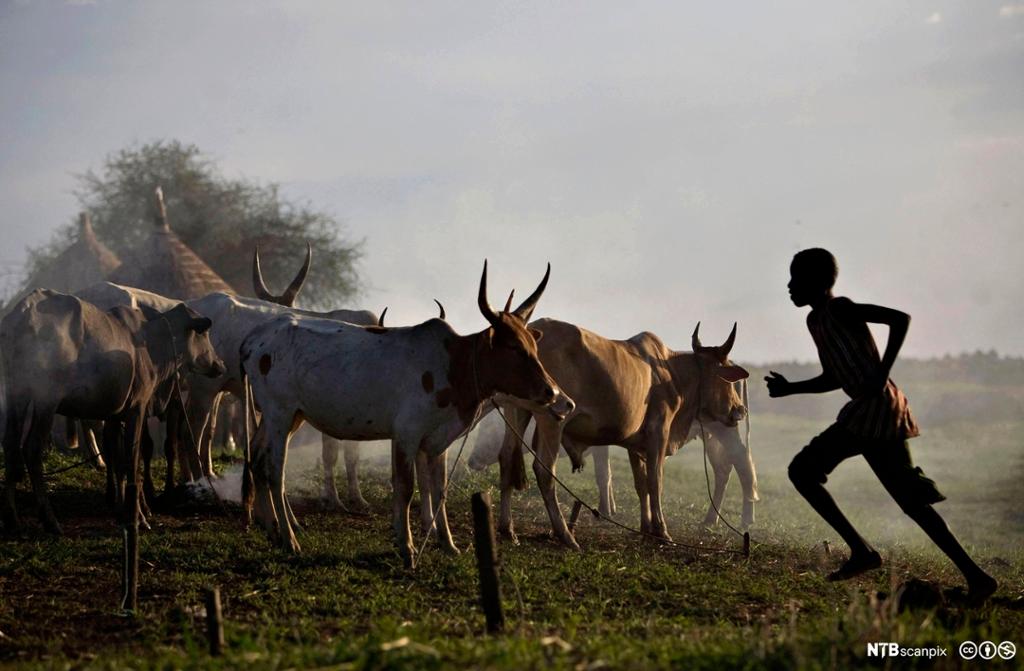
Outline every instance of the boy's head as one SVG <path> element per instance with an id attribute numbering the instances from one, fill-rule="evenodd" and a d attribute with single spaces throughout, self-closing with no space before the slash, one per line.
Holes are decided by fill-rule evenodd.
<path id="1" fill-rule="evenodd" d="M 809 304 L 820 298 L 828 295 L 834 284 L 838 273 L 838 267 L 834 256 L 827 250 L 820 248 L 813 248 L 800 251 L 794 257 L 791 263 L 790 270 L 791 278 L 788 286 L 791 299 L 796 306 L 801 307 Z"/>

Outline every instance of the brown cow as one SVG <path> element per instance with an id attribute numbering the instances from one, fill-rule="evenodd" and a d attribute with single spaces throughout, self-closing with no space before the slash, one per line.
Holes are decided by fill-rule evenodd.
<path id="1" fill-rule="evenodd" d="M 572 324 L 542 318 L 529 324 L 544 336 L 538 340 L 539 359 L 577 405 L 564 423 L 552 421 L 546 412 L 501 403 L 509 420 L 521 436 L 533 414 L 536 424 L 533 444 L 538 457 L 532 466 L 556 537 L 568 547 L 580 549 L 559 508 L 552 476 L 560 445 L 564 445 L 576 471 L 582 466 L 582 453 L 590 446 L 615 444 L 627 448 L 640 501 L 642 531 L 669 540 L 662 508 L 663 466 L 665 457 L 675 452 L 687 439 L 699 409 L 703 421 L 735 426 L 747 413 L 732 384 L 749 376 L 746 370 L 727 361 L 737 333 L 735 325 L 727 341 L 719 347 L 702 347 L 698 339 L 699 324 L 692 337 L 694 353 L 670 351 L 655 334 L 643 332 L 627 340 L 610 340 Z M 511 488 L 525 488 L 525 472 L 519 440 L 507 429 L 501 456 L 501 506 L 499 531 L 514 539 L 511 515 Z"/>
<path id="2" fill-rule="evenodd" d="M 4 438 L 6 457 L 6 495 L 3 510 L 4 525 L 9 532 L 20 528 L 15 505 L 15 487 L 27 466 L 45 530 L 60 535 L 61 529 L 48 502 L 42 468 L 43 451 L 52 430 L 54 415 L 126 424 L 129 443 L 121 470 L 137 477 L 139 434 L 157 388 L 183 367 L 213 377 L 224 373 L 224 365 L 214 353 L 207 334 L 211 321 L 182 304 L 162 313 L 119 307 L 106 312 L 79 298 L 44 289 L 34 291 L 20 301 L 0 323 L 0 344 L 4 365 L 7 415 Z"/>

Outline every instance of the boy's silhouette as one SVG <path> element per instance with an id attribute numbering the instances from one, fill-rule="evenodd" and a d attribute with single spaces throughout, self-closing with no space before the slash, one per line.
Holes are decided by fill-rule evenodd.
<path id="1" fill-rule="evenodd" d="M 795 487 L 848 544 L 852 553 L 848 561 L 828 576 L 828 580 L 845 580 L 881 565 L 881 557 L 854 529 L 823 485 L 834 468 L 846 458 L 862 454 L 889 494 L 961 571 L 967 580 L 969 600 L 981 603 L 994 592 L 998 584 L 972 560 L 932 506 L 945 498 L 920 468 L 913 465 L 907 440 L 920 434 L 905 396 L 888 376 L 907 333 L 911 316 L 897 310 L 868 304 L 858 304 L 845 297 L 834 297 L 832 291 L 838 270 L 833 254 L 817 247 L 796 253 L 790 266 L 789 297 L 797 307 L 811 306 L 806 322 L 818 351 L 824 373 L 812 379 L 792 383 L 774 371 L 765 378 L 771 398 L 801 393 L 823 393 L 841 388 L 852 399 L 839 413 L 837 421 L 796 455 L 789 467 L 789 476 Z M 881 358 L 867 323 L 886 324 L 889 328 L 888 342 Z"/>

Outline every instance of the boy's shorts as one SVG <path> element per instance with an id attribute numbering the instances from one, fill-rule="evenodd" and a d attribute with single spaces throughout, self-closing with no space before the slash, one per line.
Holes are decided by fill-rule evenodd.
<path id="1" fill-rule="evenodd" d="M 827 477 L 843 460 L 862 454 L 887 491 L 904 510 L 943 501 L 945 497 L 938 490 L 934 481 L 925 476 L 921 468 L 913 465 L 907 440 L 903 439 L 880 440 L 856 436 L 838 424 L 834 424 L 814 439 L 797 454 L 790 465 L 790 474 L 809 477 L 822 484 L 827 481 Z"/>

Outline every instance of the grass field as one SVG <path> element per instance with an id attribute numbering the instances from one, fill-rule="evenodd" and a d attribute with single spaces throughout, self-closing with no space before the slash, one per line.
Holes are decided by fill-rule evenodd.
<path id="1" fill-rule="evenodd" d="M 302 556 L 284 556 L 255 531 L 243 531 L 239 512 L 211 507 L 154 517 L 154 529 L 142 535 L 141 612 L 135 617 L 120 616 L 119 532 L 103 502 L 100 473 L 79 469 L 57 476 L 51 486 L 66 538 L 45 537 L 34 523 L 28 494 L 18 497 L 32 526 L 21 538 L 0 538 L 0 665 L 59 668 L 168 668 L 200 666 L 231 668 L 655 668 L 835 668 L 886 663 L 865 658 L 867 641 L 895 641 L 904 646 L 946 646 L 948 656 L 937 661 L 899 659 L 892 667 L 976 668 L 978 664 L 1020 667 L 1020 662 L 963 662 L 956 651 L 963 639 L 1024 642 L 1024 516 L 1020 502 L 1022 423 L 952 424 L 931 430 L 914 442 L 915 457 L 950 499 L 938 508 L 982 564 L 1002 582 L 994 602 L 975 611 L 953 606 L 896 613 L 892 591 L 910 576 L 958 586 L 959 575 L 889 499 L 863 463 L 845 463 L 829 482 L 835 497 L 887 559 L 884 569 L 842 585 L 825 582 L 822 574 L 840 561 L 845 548 L 796 495 L 784 474 L 789 459 L 823 424 L 779 416 L 757 416 L 752 439 L 762 495 L 751 558 L 662 547 L 585 517 L 576 532 L 584 553 L 568 553 L 548 539 L 546 517 L 535 489 L 516 496 L 515 513 L 521 544 L 500 546 L 508 632 L 487 637 L 479 608 L 468 501 L 471 492 L 496 488 L 497 472 L 458 472 L 450 494 L 450 515 L 462 554 L 450 557 L 430 546 L 416 571 L 406 571 L 391 547 L 389 474 L 379 454 L 364 466 L 364 491 L 375 512 L 367 518 L 318 510 L 315 500 L 318 478 L 312 457 L 290 464 L 289 489 L 304 528 Z M 741 540 L 729 532 L 698 529 L 708 502 L 699 445 L 691 444 L 668 462 L 666 496 L 671 532 L 679 542 L 739 549 Z M 222 588 L 228 651 L 217 661 L 207 657 L 202 590 L 212 584 Z M 638 511 L 624 453 L 613 450 L 619 520 L 635 525 Z M 597 500 L 591 470 L 565 477 L 587 499 Z M 739 519 L 738 482 L 727 493 L 726 516 Z M 48 468 L 74 462 L 72 457 L 52 455 Z M 825 555 L 823 540 L 831 541 L 832 556 Z"/>

